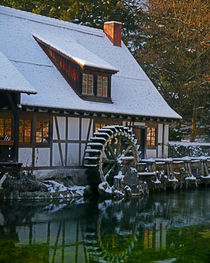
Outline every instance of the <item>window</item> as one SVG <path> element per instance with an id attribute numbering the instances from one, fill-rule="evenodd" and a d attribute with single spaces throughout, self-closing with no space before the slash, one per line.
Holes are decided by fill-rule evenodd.
<path id="1" fill-rule="evenodd" d="M 155 146 L 156 144 L 156 128 L 152 127 L 148 127 L 147 130 L 147 146 Z"/>
<path id="2" fill-rule="evenodd" d="M 112 121 L 107 122 L 109 121 L 101 122 L 100 120 L 99 122 L 95 121 L 94 126 L 94 131 L 97 132 L 99 132 L 97 131 L 105 126 L 121 125 L 122 125 L 121 122 L 115 121 L 114 120 Z"/>
<path id="3" fill-rule="evenodd" d="M 93 75 L 91 74 L 87 74 L 83 73 L 82 86 L 82 94 L 85 95 L 93 95 Z"/>
<path id="4" fill-rule="evenodd" d="M 107 126 L 103 123 L 95 123 L 95 132 L 98 132 L 98 129 L 103 128 L 101 127 Z"/>
<path id="5" fill-rule="evenodd" d="M 108 91 L 107 93 L 108 87 L 108 77 L 104 76 L 97 76 L 97 96 L 107 97 Z"/>
<path id="6" fill-rule="evenodd" d="M 37 120 L 36 125 L 36 132 L 35 137 L 36 135 L 36 143 L 49 143 L 50 141 L 50 121 L 48 120 Z"/>
<path id="7" fill-rule="evenodd" d="M 12 137 L 12 119 L 8 118 L 0 118 L 0 141 L 11 141 Z"/>
<path id="8" fill-rule="evenodd" d="M 22 143 L 31 143 L 31 120 L 20 120 L 19 123 L 19 142 Z"/>

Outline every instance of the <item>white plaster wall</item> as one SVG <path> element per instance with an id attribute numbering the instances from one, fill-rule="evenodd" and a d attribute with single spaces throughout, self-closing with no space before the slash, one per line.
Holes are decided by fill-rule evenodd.
<path id="1" fill-rule="evenodd" d="M 79 165 L 79 143 L 69 143 L 68 146 L 68 152 L 67 165 L 71 166 L 72 165 Z"/>
<path id="2" fill-rule="evenodd" d="M 158 157 L 161 158 L 162 156 L 162 140 L 163 128 L 163 124 L 158 124 Z"/>
<path id="3" fill-rule="evenodd" d="M 146 152 L 146 158 L 156 158 L 156 149 L 147 149 Z"/>
<path id="4" fill-rule="evenodd" d="M 64 117 L 57 117 L 58 126 L 60 137 L 60 139 L 65 139 L 66 123 L 66 118 Z M 57 134 L 55 123 L 55 117 L 53 117 L 53 139 L 57 139 L 56 140 L 58 139 Z"/>
<path id="5" fill-rule="evenodd" d="M 143 122 L 134 122 L 134 125 L 139 126 L 145 126 L 145 123 Z"/>
<path id="6" fill-rule="evenodd" d="M 55 124 L 55 117 L 53 117 L 53 139 L 57 140 L 58 138 L 57 139 L 57 134 Z"/>
<path id="7" fill-rule="evenodd" d="M 84 156 L 85 144 L 81 144 L 81 163 L 82 161 Z"/>
<path id="8" fill-rule="evenodd" d="M 52 166 L 62 166 L 60 155 L 58 143 L 53 143 L 52 161 Z M 61 143 L 61 148 L 63 159 L 64 163 L 65 161 L 65 143 Z"/>
<path id="9" fill-rule="evenodd" d="M 64 117 L 57 117 L 59 131 L 60 135 L 60 139 L 65 139 L 66 135 L 65 137 L 66 129 L 66 118 Z"/>
<path id="10" fill-rule="evenodd" d="M 79 140 L 79 118 L 73 118 L 69 117 L 68 120 L 68 139 L 73 140 Z"/>
<path id="11" fill-rule="evenodd" d="M 35 166 L 50 166 L 50 149 L 48 148 L 35 148 Z"/>
<path id="12" fill-rule="evenodd" d="M 87 119 L 83 118 L 82 121 L 82 129 L 81 138 L 82 140 L 86 140 L 87 139 L 87 135 L 89 126 L 91 119 Z M 89 135 L 89 138 L 88 139 L 92 136 L 93 132 L 93 123 L 92 121 Z"/>
<path id="13" fill-rule="evenodd" d="M 168 148 L 169 134 L 169 125 L 165 125 L 164 130 L 164 157 L 168 157 Z"/>
<path id="14" fill-rule="evenodd" d="M 21 164 L 22 162 L 24 167 L 28 167 L 32 166 L 32 148 L 19 148 L 19 156 L 18 160 Z"/>

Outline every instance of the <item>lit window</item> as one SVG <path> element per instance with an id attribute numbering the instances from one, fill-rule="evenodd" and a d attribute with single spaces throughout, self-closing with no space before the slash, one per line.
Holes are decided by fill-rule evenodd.
<path id="1" fill-rule="evenodd" d="M 105 126 L 105 124 L 103 123 L 95 123 L 95 132 L 98 132 L 98 128 L 99 129 Z"/>
<path id="2" fill-rule="evenodd" d="M 108 83 L 108 77 L 104 76 L 97 76 L 97 96 L 107 97 Z"/>
<path id="3" fill-rule="evenodd" d="M 84 72 L 83 76 L 82 87 L 82 94 L 85 95 L 93 95 L 93 75 L 91 74 L 85 74 Z"/>
<path id="4" fill-rule="evenodd" d="M 49 143 L 50 141 L 49 130 L 50 132 L 50 124 L 49 120 L 37 120 L 36 125 L 36 143 Z"/>
<path id="5" fill-rule="evenodd" d="M 31 120 L 20 120 L 19 125 L 19 142 L 24 143 L 31 143 Z"/>
<path id="6" fill-rule="evenodd" d="M 156 128 L 148 127 L 147 130 L 147 146 L 155 146 L 156 144 Z"/>
<path id="7" fill-rule="evenodd" d="M 12 120 L 8 118 L 9 119 L 1 118 L 0 119 L 0 141 L 9 141 L 11 140 L 12 128 Z"/>

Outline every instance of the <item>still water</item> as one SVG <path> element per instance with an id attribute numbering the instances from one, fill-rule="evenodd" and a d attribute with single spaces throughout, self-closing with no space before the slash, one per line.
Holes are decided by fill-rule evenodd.
<path id="1" fill-rule="evenodd" d="M 80 263 L 95 262 L 112 263 L 124 262 L 128 263 L 149 262 L 163 263 L 180 262 L 187 263 L 210 262 L 210 188 L 206 189 L 172 193 L 153 194 L 143 199 L 132 199 L 116 201 L 106 200 L 107 201 L 77 199 L 67 203 L 63 202 L 52 202 L 0 201 L 0 263 Z"/>

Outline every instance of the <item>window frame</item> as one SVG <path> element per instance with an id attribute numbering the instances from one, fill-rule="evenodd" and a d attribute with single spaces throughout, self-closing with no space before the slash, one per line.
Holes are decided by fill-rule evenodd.
<path id="1" fill-rule="evenodd" d="M 29 120 L 31 121 L 31 138 L 30 142 L 20 142 L 19 140 L 19 146 L 25 148 L 31 148 L 35 147 L 44 148 L 48 148 L 51 146 L 52 140 L 52 116 L 46 114 L 32 113 L 25 113 L 21 112 L 19 120 L 21 121 L 22 120 L 26 121 Z M 36 128 L 37 120 L 48 120 L 49 122 L 49 136 L 48 134 L 49 141 L 45 143 L 36 141 Z"/>
<path id="2" fill-rule="evenodd" d="M 81 79 L 80 94 L 77 95 L 81 96 L 81 98 L 85 100 L 99 102 L 112 103 L 111 96 L 111 74 L 98 71 L 99 70 L 92 70 L 86 69 L 81 72 Z M 83 82 L 83 78 L 84 74 L 91 75 L 93 76 L 93 91 L 92 96 L 89 92 L 89 94 L 86 94 L 84 91 Z M 102 94 L 98 93 L 98 77 L 99 77 L 104 81 L 102 82 L 107 84 L 101 84 L 102 89 L 101 90 Z"/>
<path id="3" fill-rule="evenodd" d="M 1 139 L 0 141 L 0 145 L 13 145 L 14 141 L 14 137 L 13 128 L 14 127 L 13 118 L 11 114 L 3 113 L 5 114 L 1 115 L 1 119 L 5 120 L 7 119 L 8 121 L 8 118 L 11 122 L 11 135 L 10 140 Z M 5 135 L 5 124 L 4 126 L 4 137 Z"/>
<path id="4" fill-rule="evenodd" d="M 33 119 L 31 118 L 23 117 L 25 118 L 20 117 L 19 122 L 19 143 L 21 146 L 24 145 L 30 145 L 32 144 L 33 136 Z M 25 139 L 25 123 L 26 121 L 30 121 L 31 125 L 30 126 L 30 142 L 26 142 Z M 20 122 L 22 121 L 24 122 L 23 125 L 23 141 L 20 141 Z"/>
<path id="5" fill-rule="evenodd" d="M 106 98 L 108 97 L 109 81 L 108 76 L 97 74 L 97 84 L 96 82 L 97 87 L 96 96 L 99 97 Z M 106 87 L 104 84 L 104 78 L 106 78 Z M 101 94 L 98 93 L 99 89 L 101 89 Z M 104 95 L 104 91 L 106 91 L 106 95 Z M 101 78 L 100 81 L 99 83 L 99 78 Z M 98 84 L 100 83 L 100 88 Z"/>
<path id="6" fill-rule="evenodd" d="M 146 129 L 146 147 L 149 148 L 156 148 L 157 146 L 157 128 L 154 124 L 154 126 L 150 125 L 152 126 L 147 126 Z M 148 135 L 148 131 L 149 129 L 150 133 Z M 153 143 L 154 140 L 154 145 Z M 154 137 L 153 135 L 154 133 Z M 149 140 L 149 144 L 148 143 Z M 148 138 L 149 136 L 149 139 Z"/>
<path id="7" fill-rule="evenodd" d="M 85 96 L 94 96 L 94 74 L 90 73 L 88 73 L 84 72 L 83 74 L 82 72 L 82 88 L 81 92 L 82 90 L 81 94 Z M 90 77 L 92 78 L 91 83 L 92 81 L 92 87 L 90 87 L 89 86 L 90 81 Z M 86 85 L 84 85 L 84 79 L 85 75 L 87 77 L 86 81 Z M 92 92 L 90 93 L 88 93 L 88 90 L 91 88 Z M 85 90 L 85 92 L 82 91 Z"/>
<path id="8" fill-rule="evenodd" d="M 34 143 L 36 147 L 50 147 L 50 146 L 52 142 L 52 116 L 45 116 L 39 115 L 34 118 L 34 125 L 33 132 L 34 130 L 33 134 L 34 132 L 33 139 L 33 143 Z M 48 127 L 48 135 L 47 139 L 48 138 L 47 142 L 43 142 L 43 138 L 42 138 L 42 142 L 37 142 L 36 138 L 37 138 L 36 134 L 37 132 L 36 130 L 37 126 L 37 122 L 39 121 L 43 121 L 41 122 L 48 121 L 49 126 Z M 43 129 L 42 131 L 42 135 L 43 137 Z"/>

